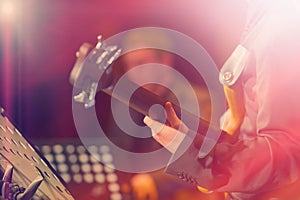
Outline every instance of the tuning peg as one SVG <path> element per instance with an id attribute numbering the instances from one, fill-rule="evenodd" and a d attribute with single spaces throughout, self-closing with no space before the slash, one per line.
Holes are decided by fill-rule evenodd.
<path id="1" fill-rule="evenodd" d="M 86 92 L 84 91 L 81 92 L 77 95 L 76 95 L 73 97 L 74 101 L 80 103 L 84 103 L 88 97 L 86 96 L 88 96 Z"/>
<path id="2" fill-rule="evenodd" d="M 98 43 L 97 43 L 95 48 L 98 49 L 100 49 L 102 45 L 102 35 L 98 35 L 97 37 L 98 41 Z"/>
<path id="3" fill-rule="evenodd" d="M 101 55 L 100 53 L 100 57 L 99 55 L 96 61 L 96 64 L 98 64 L 102 63 L 103 59 L 108 55 L 108 51 L 104 51 Z"/>
<path id="4" fill-rule="evenodd" d="M 95 98 L 97 91 L 98 83 L 94 82 L 93 82 L 86 91 L 82 91 L 77 95 L 76 95 L 73 97 L 74 101 L 80 103 L 84 103 L 85 108 L 89 108 L 95 105 Z"/>
<path id="5" fill-rule="evenodd" d="M 115 45 L 111 46 L 106 47 L 106 50 L 110 52 L 111 52 L 115 51 L 118 47 Z"/>
<path id="6" fill-rule="evenodd" d="M 120 55 L 121 53 L 121 49 L 118 49 L 114 54 L 107 62 L 109 65 L 113 63 L 112 62 L 116 60 Z"/>

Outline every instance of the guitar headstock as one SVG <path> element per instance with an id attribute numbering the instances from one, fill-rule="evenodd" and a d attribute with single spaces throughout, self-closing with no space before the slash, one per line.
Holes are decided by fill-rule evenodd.
<path id="1" fill-rule="evenodd" d="M 77 58 L 74 66 L 71 72 L 70 77 L 70 81 L 73 86 L 80 91 L 73 97 L 76 102 L 83 103 L 86 109 L 95 105 L 95 96 L 97 92 L 97 89 L 102 89 L 110 87 L 113 81 L 111 64 L 119 57 L 121 53 L 121 49 L 114 45 L 107 45 L 101 40 L 101 36 L 98 36 L 98 42 L 94 48 L 92 48 L 92 44 L 84 43 L 76 53 Z"/>

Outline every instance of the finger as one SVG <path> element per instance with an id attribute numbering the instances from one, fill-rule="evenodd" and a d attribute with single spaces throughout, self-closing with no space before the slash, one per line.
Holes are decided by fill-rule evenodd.
<path id="1" fill-rule="evenodd" d="M 151 128 L 153 121 L 150 117 L 146 116 L 145 116 L 143 120 L 143 121 L 147 126 Z"/>
<path id="2" fill-rule="evenodd" d="M 181 120 L 178 118 L 176 113 L 171 103 L 172 102 L 166 102 L 165 104 L 165 108 L 167 115 L 167 119 L 170 123 L 172 127 L 178 129 L 181 123 Z"/>

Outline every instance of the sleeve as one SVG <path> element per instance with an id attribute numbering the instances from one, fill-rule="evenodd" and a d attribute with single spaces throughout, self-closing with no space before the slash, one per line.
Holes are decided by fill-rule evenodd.
<path id="1" fill-rule="evenodd" d="M 222 68 L 219 74 L 219 81 L 225 86 L 231 86 L 235 84 L 241 75 L 248 61 L 249 53 L 249 52 L 244 46 L 240 45 L 238 45 L 222 67 Z"/>
<path id="2" fill-rule="evenodd" d="M 247 192 L 247 193 L 260 192 L 273 189 L 281 185 L 292 183 L 299 179 L 300 165 L 300 127 L 299 123 L 300 115 L 300 89 L 299 85 L 300 63 L 300 57 L 297 55 L 300 50 L 299 30 L 289 28 L 285 30 L 275 30 L 281 35 L 272 35 L 272 37 L 261 37 L 259 48 L 255 49 L 256 67 L 256 73 L 255 100 L 258 106 L 256 113 L 256 131 L 251 139 L 244 140 L 234 144 L 222 142 L 217 143 L 212 153 L 203 159 L 199 159 L 197 155 L 199 148 L 195 145 L 190 145 L 185 152 L 179 155 L 176 151 L 166 168 L 166 172 L 177 176 L 182 179 L 195 180 L 197 181 L 190 181 L 203 187 L 220 192 L 224 191 Z M 269 31 L 276 31 L 272 29 Z"/>

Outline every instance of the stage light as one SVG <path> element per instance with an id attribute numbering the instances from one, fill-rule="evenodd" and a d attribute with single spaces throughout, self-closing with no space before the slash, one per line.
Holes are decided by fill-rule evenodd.
<path id="1" fill-rule="evenodd" d="M 16 11 L 14 1 L 12 0 L 5 0 L 1 2 L 0 5 L 1 11 L 0 9 L 1 18 L 8 18 L 8 19 L 13 17 Z"/>

